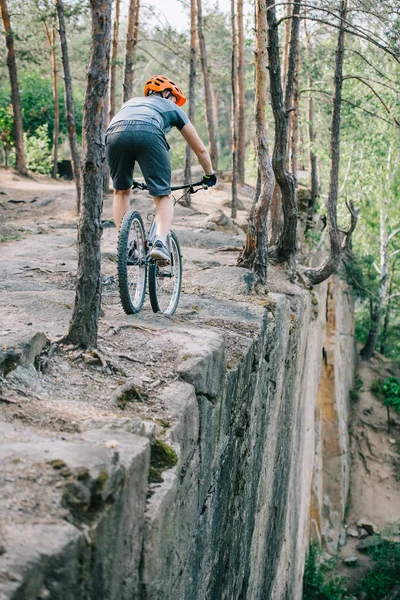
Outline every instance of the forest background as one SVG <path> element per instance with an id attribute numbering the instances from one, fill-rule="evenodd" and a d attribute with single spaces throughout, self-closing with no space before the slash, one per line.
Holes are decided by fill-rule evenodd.
<path id="1" fill-rule="evenodd" d="M 395 360 L 400 360 L 400 224 L 399 209 L 400 187 L 399 151 L 400 101 L 399 95 L 400 31 L 400 11 L 396 1 L 353 0 L 347 8 L 342 83 L 338 201 L 339 232 L 345 231 L 349 219 L 346 205 L 353 203 L 361 209 L 357 226 L 339 268 L 357 299 L 357 338 L 364 344 L 364 357 L 368 358 L 375 349 Z M 334 92 L 338 31 L 342 22 L 338 13 L 344 2 L 318 1 L 302 4 L 292 105 L 285 108 L 291 114 L 286 166 L 294 175 L 300 205 L 299 236 L 303 264 L 313 264 L 313 257 L 327 239 L 325 202 L 329 194 L 331 169 L 332 99 Z M 58 145 L 58 160 L 70 158 L 60 50 L 54 5 L 46 0 L 8 0 L 18 72 L 27 167 L 39 173 L 52 173 L 55 139 Z M 245 150 L 245 183 L 256 187 L 258 170 L 255 139 L 255 77 L 257 57 L 255 53 L 255 6 L 250 2 L 244 6 L 242 56 L 244 75 L 241 85 L 238 76 L 238 4 L 232 0 L 232 14 L 225 13 L 214 3 L 204 3 L 201 22 L 208 62 L 207 69 L 211 91 L 219 171 L 241 170 L 237 162 L 237 145 L 243 143 Z M 187 92 L 194 81 L 191 107 L 192 117 L 202 139 L 209 140 L 205 96 L 198 43 L 190 27 L 191 5 L 181 1 L 181 11 L 187 16 L 187 29 L 176 28 L 165 21 L 160 13 L 149 5 L 141 4 L 133 61 L 133 95 L 141 95 L 144 82 L 149 76 L 160 73 L 169 75 Z M 78 142 L 81 141 L 86 69 L 89 61 L 91 34 L 89 2 L 71 1 L 64 3 Z M 15 162 L 13 119 L 7 65 L 7 50 L 4 38 L 0 48 L 0 164 L 13 166 Z M 297 4 L 268 0 L 265 4 L 277 14 L 283 91 L 290 52 L 290 24 Z M 111 60 L 115 79 L 115 104 L 118 109 L 122 102 L 128 3 L 120 1 L 118 52 Z M 270 156 L 280 140 L 279 119 L 268 94 L 265 116 Z M 186 149 L 181 136 L 176 132 L 169 136 L 173 169 L 184 168 Z M 282 219 L 271 214 L 280 209 L 278 192 L 272 204 L 269 233 L 272 245 L 282 231 Z M 58 72 L 59 129 L 55 136 L 56 108 L 54 97 L 54 70 Z M 244 127 L 238 128 L 237 94 L 244 93 Z M 273 92 L 268 81 L 267 92 Z"/>

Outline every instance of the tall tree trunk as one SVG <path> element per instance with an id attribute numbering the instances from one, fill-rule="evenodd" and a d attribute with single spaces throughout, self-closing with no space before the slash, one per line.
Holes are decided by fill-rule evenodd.
<path id="1" fill-rule="evenodd" d="M 191 122 L 194 123 L 195 105 L 196 66 L 196 46 L 197 32 L 196 21 L 197 13 L 196 0 L 191 0 L 190 7 L 190 30 L 191 34 L 190 39 L 190 63 L 189 86 L 189 98 L 188 115 Z M 186 146 L 184 174 L 184 183 L 188 185 L 191 181 L 191 173 L 192 151 L 188 143 Z M 186 194 L 186 206 L 191 206 L 191 201 L 190 194 Z"/>
<path id="2" fill-rule="evenodd" d="M 58 148 L 59 126 L 59 105 L 58 82 L 58 74 L 56 48 L 56 32 L 54 26 L 50 30 L 45 20 L 43 21 L 47 39 L 50 47 L 52 67 L 53 83 L 54 111 L 53 149 L 53 159 L 52 178 L 56 179 L 58 170 Z"/>
<path id="3" fill-rule="evenodd" d="M 115 10 L 113 26 L 112 49 L 111 59 L 110 76 L 109 110 L 108 118 L 110 122 L 116 112 L 116 83 L 117 69 L 118 53 L 119 31 L 120 7 L 120 0 L 115 0 Z"/>
<path id="4" fill-rule="evenodd" d="M 290 115 L 290 131 L 291 135 L 290 144 L 290 149 L 291 171 L 293 175 L 296 191 L 297 189 L 298 156 L 297 154 L 299 131 L 299 117 L 298 113 L 299 109 L 299 90 L 298 86 L 299 70 L 299 66 L 300 58 L 299 53 L 297 51 L 295 72 L 293 84 L 293 90 L 292 105 L 293 109 Z"/>
<path id="5" fill-rule="evenodd" d="M 218 152 L 215 129 L 215 122 L 216 118 L 213 109 L 211 86 L 207 55 L 205 40 L 203 29 L 202 4 L 201 0 L 197 0 L 197 22 L 199 45 L 200 57 L 204 83 L 204 94 L 206 113 L 207 128 L 208 132 L 210 155 L 214 171 L 218 169 Z"/>
<path id="6" fill-rule="evenodd" d="M 270 76 L 271 102 L 275 123 L 275 142 L 272 162 L 275 175 L 281 190 L 284 219 L 283 230 L 278 242 L 274 258 L 288 262 L 291 279 L 295 276 L 297 247 L 297 197 L 294 177 L 287 169 L 288 162 L 289 117 L 293 99 L 293 90 L 296 67 L 296 60 L 298 49 L 299 25 L 299 19 L 301 0 L 296 3 L 293 10 L 293 16 L 291 24 L 291 36 L 285 94 L 285 101 L 283 96 L 279 47 L 279 41 L 276 16 L 275 0 L 267 0 L 269 72 Z"/>
<path id="7" fill-rule="evenodd" d="M 270 211 L 270 238 L 269 242 L 271 246 L 277 243 L 278 240 L 282 231 L 282 209 L 281 192 L 278 183 L 275 183 L 275 185 Z"/>
<path id="8" fill-rule="evenodd" d="M 340 263 L 343 249 L 349 245 L 351 235 L 356 226 L 358 213 L 351 204 L 347 205 L 351 214 L 351 225 L 342 242 L 341 242 L 337 224 L 338 179 L 339 175 L 340 147 L 340 126 L 343 71 L 343 64 L 345 29 L 345 23 L 347 16 L 347 0 L 341 0 L 339 32 L 336 53 L 336 57 L 331 132 L 331 141 L 330 152 L 331 158 L 329 192 L 326 204 L 327 219 L 330 241 L 330 253 L 327 259 L 318 267 L 304 270 L 304 274 L 312 286 L 325 280 L 333 273 Z"/>
<path id="9" fill-rule="evenodd" d="M 309 176 L 310 198 L 307 211 L 307 219 L 305 232 L 313 228 L 313 220 L 315 211 L 319 196 L 319 185 L 318 176 L 317 157 L 315 153 L 315 139 L 316 137 L 314 127 L 314 110 L 312 94 L 310 90 L 307 100 L 307 122 L 308 144 L 309 148 L 308 153 L 308 164 Z M 311 70 L 310 66 L 311 52 L 310 36 L 305 29 L 306 47 L 306 54 L 309 74 Z M 312 90 L 313 81 L 312 77 L 308 75 L 307 82 L 307 89 Z"/>
<path id="10" fill-rule="evenodd" d="M 107 160 L 103 160 L 103 192 L 106 194 L 110 193 L 110 168 Z M 111 94 L 107 93 L 104 100 L 104 131 L 108 127 L 110 120 L 109 116 L 110 112 L 110 95 Z"/>
<path id="11" fill-rule="evenodd" d="M 232 194 L 231 215 L 232 219 L 237 217 L 237 208 L 238 166 L 238 67 L 238 46 L 236 22 L 236 0 L 231 0 L 231 26 L 232 40 L 231 63 L 231 78 L 232 100 L 232 114 L 231 118 L 232 138 Z"/>
<path id="12" fill-rule="evenodd" d="M 88 348 L 97 346 L 98 323 L 101 303 L 101 279 L 100 274 L 101 256 L 100 252 L 102 197 L 103 199 L 103 165 L 104 147 L 103 140 L 104 118 L 104 103 L 108 86 L 111 33 L 111 10 L 112 0 L 91 0 L 92 32 L 91 51 L 87 74 L 84 105 L 85 107 L 83 125 L 83 198 L 78 233 L 78 262 L 76 294 L 73 315 L 65 341 Z"/>
<path id="13" fill-rule="evenodd" d="M 77 213 L 79 214 L 80 210 L 81 194 L 81 171 L 76 132 L 75 114 L 73 97 L 72 92 L 72 83 L 70 71 L 68 49 L 65 24 L 63 0 L 56 0 L 56 5 L 58 20 L 59 32 L 62 56 L 62 61 L 64 74 L 65 94 L 66 116 L 67 125 L 73 170 L 77 196 Z"/>
<path id="14" fill-rule="evenodd" d="M 0 0 L 0 5 L 1 13 L 6 40 L 7 52 L 7 65 L 9 73 L 11 92 L 11 97 L 13 112 L 14 139 L 16 155 L 16 169 L 19 174 L 23 175 L 27 175 L 27 170 L 23 136 L 23 129 L 21 105 L 19 92 L 13 35 L 11 27 L 10 19 L 6 0 Z"/>
<path id="15" fill-rule="evenodd" d="M 128 22 L 126 42 L 123 87 L 123 103 L 132 98 L 133 81 L 136 47 L 138 39 L 140 4 L 140 0 L 130 0 L 128 16 Z"/>
<path id="16" fill-rule="evenodd" d="M 256 137 L 256 154 L 258 166 L 258 172 L 257 193 L 250 213 L 248 231 L 246 237 L 246 244 L 238 260 L 238 265 L 254 269 L 256 287 L 265 286 L 267 279 L 268 257 L 268 228 L 267 217 L 275 186 L 275 179 L 269 154 L 268 143 L 266 132 L 267 82 L 267 32 L 266 5 L 264 0 L 256 0 L 255 11 L 256 36 L 255 41 L 255 115 Z"/>
<path id="17" fill-rule="evenodd" d="M 245 156 L 246 138 L 245 115 L 245 63 L 244 46 L 245 48 L 244 33 L 243 0 L 237 0 L 237 18 L 238 40 L 238 119 L 238 147 L 237 151 L 238 181 L 242 186 L 245 182 Z"/>
<path id="18" fill-rule="evenodd" d="M 291 24 L 292 6 L 291 2 L 286 5 L 286 17 L 284 28 L 284 35 L 282 55 L 282 85 L 283 91 L 285 91 L 287 82 L 287 78 L 288 62 L 290 43 L 291 33 Z"/>

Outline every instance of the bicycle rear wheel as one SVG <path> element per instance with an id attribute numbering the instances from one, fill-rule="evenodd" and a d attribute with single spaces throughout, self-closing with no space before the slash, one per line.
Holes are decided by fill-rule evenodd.
<path id="1" fill-rule="evenodd" d="M 174 314 L 178 305 L 180 297 L 182 281 L 182 258 L 178 239 L 175 233 L 171 231 L 168 240 L 168 245 L 171 255 L 171 264 L 167 266 L 161 266 L 156 261 L 152 261 L 149 266 L 149 292 L 150 300 L 153 312 L 161 312 L 166 315 L 170 316 Z"/>
<path id="2" fill-rule="evenodd" d="M 144 227 L 142 219 L 140 215 L 137 211 L 128 211 L 124 216 L 120 227 L 118 243 L 118 276 L 120 297 L 122 306 L 126 314 L 133 314 L 139 312 L 142 308 L 146 292 L 146 288 L 147 270 L 145 261 L 146 251 L 146 240 Z"/>

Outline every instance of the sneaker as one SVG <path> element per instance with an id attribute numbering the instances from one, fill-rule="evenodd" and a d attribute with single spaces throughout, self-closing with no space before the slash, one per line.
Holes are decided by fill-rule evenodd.
<path id="1" fill-rule="evenodd" d="M 138 252 L 136 246 L 136 241 L 132 241 L 129 246 L 128 250 L 127 261 L 127 265 L 131 266 L 139 264 L 138 263 Z"/>
<path id="2" fill-rule="evenodd" d="M 170 253 L 168 249 L 161 240 L 156 240 L 149 255 L 153 259 L 158 262 L 166 264 L 170 264 L 171 259 L 170 257 Z"/>

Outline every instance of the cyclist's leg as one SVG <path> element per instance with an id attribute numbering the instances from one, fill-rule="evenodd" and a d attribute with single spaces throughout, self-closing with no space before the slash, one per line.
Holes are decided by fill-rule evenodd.
<path id="1" fill-rule="evenodd" d="M 156 237 L 161 238 L 165 244 L 165 242 L 172 225 L 174 213 L 173 201 L 170 195 L 164 196 L 153 196 L 153 200 L 155 205 Z"/>
<path id="2" fill-rule="evenodd" d="M 125 213 L 129 210 L 129 202 L 131 194 L 131 188 L 125 190 L 120 190 L 114 189 L 113 198 L 113 218 L 116 226 L 119 231 L 121 222 Z"/>
<path id="3" fill-rule="evenodd" d="M 131 188 L 133 180 L 133 174 L 135 162 L 135 157 L 133 151 L 133 131 L 126 130 L 107 134 L 106 148 L 107 158 L 110 168 L 110 172 L 113 182 L 114 191 L 113 202 L 113 217 L 117 228 L 119 229 L 122 218 L 129 208 L 129 201 L 131 193 Z"/>
<path id="4" fill-rule="evenodd" d="M 149 193 L 153 198 L 155 205 L 156 236 L 162 238 L 164 243 L 171 227 L 174 213 L 172 197 L 170 196 L 171 188 L 171 169 L 169 153 L 169 147 L 163 135 L 155 133 L 142 132 L 142 146 L 137 149 L 137 158 L 142 172 L 148 187 Z"/>

